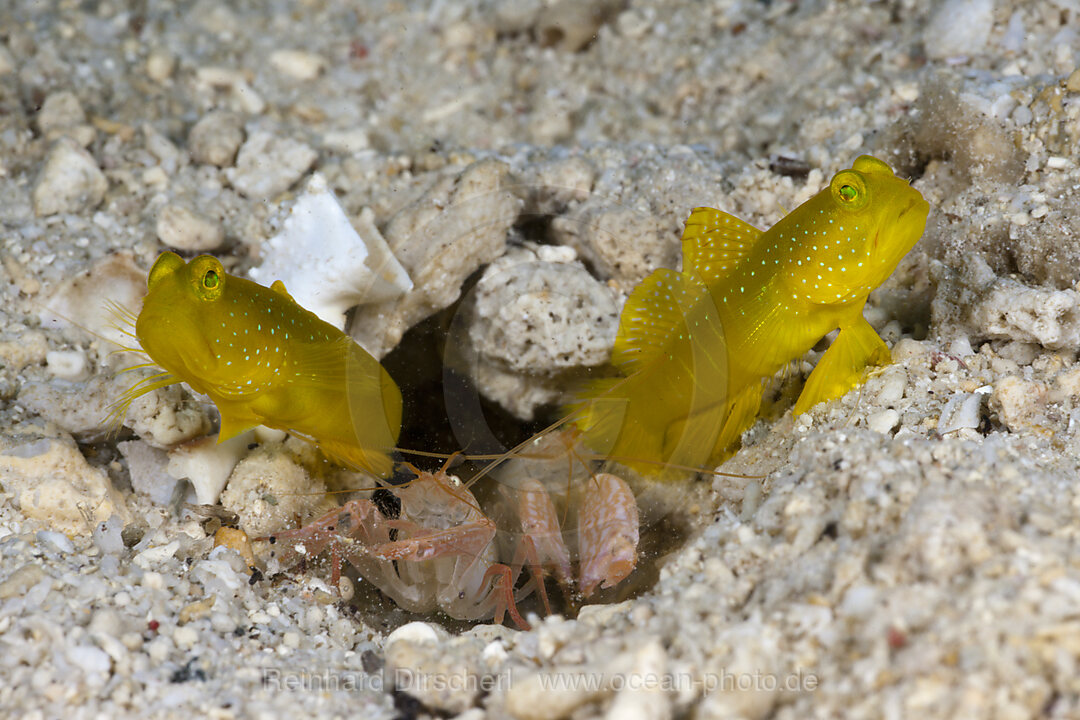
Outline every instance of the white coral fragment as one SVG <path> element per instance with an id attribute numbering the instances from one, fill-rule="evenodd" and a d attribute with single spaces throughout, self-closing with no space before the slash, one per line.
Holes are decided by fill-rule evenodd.
<path id="1" fill-rule="evenodd" d="M 169 453 L 168 474 L 177 480 L 186 478 L 192 482 L 199 504 L 216 504 L 232 471 L 248 451 L 248 445 L 255 440 L 255 431 L 248 431 L 218 444 L 216 436 L 210 436 L 197 439 L 177 448 Z"/>
<path id="2" fill-rule="evenodd" d="M 282 279 L 288 291 L 299 304 L 340 329 L 345 327 L 345 311 L 356 305 L 389 300 L 400 296 L 412 288 L 412 282 L 373 223 L 373 215 L 369 209 L 362 211 L 355 228 L 320 174 L 315 173 L 309 182 L 303 195 L 297 200 L 280 233 L 263 244 L 263 263 L 250 271 L 251 278 L 265 285 Z"/>

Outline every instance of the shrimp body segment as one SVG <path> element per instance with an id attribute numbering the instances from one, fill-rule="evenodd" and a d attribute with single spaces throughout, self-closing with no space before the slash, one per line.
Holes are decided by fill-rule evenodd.
<path id="1" fill-rule="evenodd" d="M 399 517 L 386 517 L 370 499 L 356 499 L 302 527 L 270 536 L 279 560 L 286 565 L 330 549 L 335 583 L 343 560 L 401 607 L 418 614 L 439 611 L 460 620 L 502 619 L 507 615 L 520 629 L 529 627 L 518 611 L 517 603 L 535 591 L 541 597 L 545 610 L 551 612 L 544 577 L 551 574 L 569 597 L 576 582 L 585 598 L 599 587 L 612 587 L 627 576 L 635 567 L 638 530 L 637 508 L 632 491 L 622 479 L 602 472 L 583 484 L 585 499 L 577 515 L 578 531 L 569 541 L 578 550 L 580 579 L 575 578 L 574 566 L 554 502 L 542 482 L 529 477 L 503 494 L 514 504 L 514 526 L 503 532 L 482 509 L 473 493 L 445 470 L 420 473 L 408 484 L 389 489 L 402 504 Z M 529 579 L 522 584 L 517 583 L 524 568 L 529 570 Z"/>

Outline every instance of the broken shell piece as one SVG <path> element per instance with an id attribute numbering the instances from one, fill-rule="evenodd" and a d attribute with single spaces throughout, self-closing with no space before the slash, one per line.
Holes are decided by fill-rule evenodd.
<path id="1" fill-rule="evenodd" d="M 261 444 L 266 444 L 276 442 L 284 442 L 288 435 L 287 431 L 268 427 L 264 425 L 260 425 L 253 429 L 255 436 L 255 441 Z"/>
<path id="2" fill-rule="evenodd" d="M 44 308 L 39 313 L 43 328 L 77 327 L 122 346 L 130 344 L 131 340 L 126 334 L 111 309 L 115 304 L 136 315 L 141 308 L 142 298 L 146 290 L 146 273 L 135 264 L 133 254 L 125 251 L 102 258 L 86 271 L 67 279 L 43 301 Z"/>
<path id="3" fill-rule="evenodd" d="M 360 231 L 355 228 L 321 175 L 317 173 L 312 176 L 303 195 L 297 200 L 280 233 L 263 244 L 263 263 L 249 272 L 252 279 L 266 285 L 280 279 L 297 303 L 339 328 L 344 328 L 346 311 L 355 305 L 393 299 L 412 289 L 412 282 L 373 223 L 373 214 L 368 208 L 363 211 L 356 224 Z"/>
<path id="4" fill-rule="evenodd" d="M 167 505 L 175 488 L 176 481 L 167 475 L 168 455 L 162 450 L 153 446 L 141 439 L 117 443 L 117 448 L 127 462 L 132 489 L 136 492 L 148 497 L 156 504 Z"/>
<path id="5" fill-rule="evenodd" d="M 247 453 L 249 444 L 255 441 L 255 432 L 251 430 L 218 444 L 216 436 L 206 436 L 184 444 L 169 453 L 169 462 L 167 470 L 170 476 L 178 480 L 186 478 L 192 483 L 199 503 L 211 505 L 217 502 L 233 469 Z"/>

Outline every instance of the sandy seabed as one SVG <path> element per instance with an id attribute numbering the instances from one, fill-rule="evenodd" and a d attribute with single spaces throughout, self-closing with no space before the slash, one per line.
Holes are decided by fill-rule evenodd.
<path id="1" fill-rule="evenodd" d="M 668 2 L 477 0 L 466 2 L 12 2 L 0 6 L 0 486 L 0 715 L 8 717 L 275 717 L 284 716 L 593 718 L 1063 718 L 1080 716 L 1080 499 L 1075 488 L 1080 454 L 1080 159 L 1080 7 L 1074 1 Z M 568 617 L 531 615 L 532 631 L 402 612 L 361 582 L 353 601 L 340 602 L 320 569 L 254 577 L 241 554 L 213 546 L 213 520 L 176 508 L 175 447 L 212 431 L 213 411 L 176 386 L 133 405 L 120 436 L 107 434 L 106 406 L 128 386 L 101 335 L 110 333 L 105 299 L 136 307 L 152 260 L 164 249 L 214 253 L 236 275 L 267 263 L 298 199 L 328 187 L 373 254 L 388 246 L 414 284 L 373 298 L 354 252 L 323 258 L 317 241 L 293 243 L 295 284 L 344 288 L 332 314 L 358 302 L 349 331 L 375 354 L 425 373 L 426 353 L 402 360 L 410 329 L 431 316 L 460 319 L 476 388 L 518 419 L 561 401 L 573 378 L 606 362 L 625 295 L 654 268 L 677 266 L 679 231 L 691 207 L 712 205 L 767 228 L 865 152 L 885 160 L 932 204 L 925 236 L 868 304 L 866 316 L 893 348 L 893 362 L 847 396 L 793 419 L 790 409 L 816 351 L 770 390 L 764 413 L 723 470 L 748 477 L 719 476 L 642 495 L 643 539 L 677 514 L 681 540 L 641 557 L 646 582 Z M 256 535 L 327 502 L 286 492 L 335 479 L 309 477 L 304 448 L 261 435 L 254 451 L 240 445 L 222 502 Z M 205 476 L 196 485 L 202 502 L 219 496 Z"/>

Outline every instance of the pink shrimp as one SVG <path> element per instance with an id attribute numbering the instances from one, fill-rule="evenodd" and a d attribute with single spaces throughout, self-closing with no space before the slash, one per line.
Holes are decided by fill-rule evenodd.
<path id="1" fill-rule="evenodd" d="M 509 462 L 497 478 L 516 518 L 513 528 L 503 533 L 481 508 L 471 490 L 443 468 L 435 473 L 416 471 L 417 477 L 405 485 L 388 488 L 402 504 L 398 518 L 387 517 L 370 499 L 355 499 L 298 529 L 280 532 L 267 538 L 285 566 L 303 557 L 331 551 L 333 580 L 337 583 L 342 559 L 404 609 L 420 614 L 439 610 L 462 621 L 492 618 L 501 623 L 506 614 L 519 628 L 528 628 L 516 604 L 535 591 L 547 612 L 551 611 L 544 578 L 550 573 L 568 596 L 576 582 L 582 597 L 588 597 L 599 587 L 614 587 L 635 568 L 638 537 L 638 510 L 632 491 L 622 479 L 608 473 L 592 474 L 579 460 L 560 463 L 550 442 L 526 459 Z M 582 473 L 573 471 L 575 462 L 586 470 L 580 506 L 572 516 L 577 522 L 577 534 L 567 539 L 548 486 L 568 467 L 570 481 Z M 567 540 L 577 551 L 578 571 L 576 579 Z M 529 569 L 529 581 L 518 587 L 521 571 Z"/>

